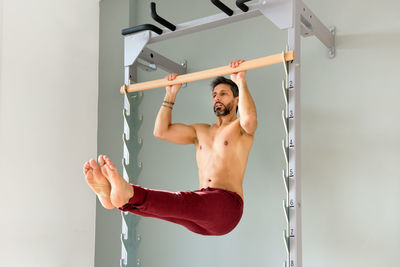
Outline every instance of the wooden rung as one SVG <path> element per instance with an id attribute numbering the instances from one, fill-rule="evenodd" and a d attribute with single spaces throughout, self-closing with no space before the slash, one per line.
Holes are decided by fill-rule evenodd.
<path id="1" fill-rule="evenodd" d="M 136 83 L 127 85 L 123 85 L 120 90 L 121 94 L 125 94 L 125 87 L 128 92 L 133 92 L 147 90 L 157 88 L 165 87 L 171 85 L 190 82 L 220 76 L 226 75 L 242 71 L 246 71 L 252 69 L 262 67 L 279 63 L 282 63 L 282 53 L 246 61 L 242 63 L 236 68 L 232 68 L 228 65 L 222 67 L 214 68 L 188 74 L 178 75 L 175 80 L 169 81 L 165 79 L 154 80 L 146 82 Z M 285 61 L 290 61 L 294 60 L 295 55 L 294 51 L 286 51 L 285 54 Z"/>

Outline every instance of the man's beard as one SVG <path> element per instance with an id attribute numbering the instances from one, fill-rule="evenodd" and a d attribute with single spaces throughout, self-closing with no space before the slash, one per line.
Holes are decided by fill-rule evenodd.
<path id="1" fill-rule="evenodd" d="M 218 118 L 220 116 L 225 116 L 229 114 L 233 108 L 233 101 L 232 101 L 226 106 L 222 103 L 221 102 L 217 102 L 214 106 L 214 112 Z M 222 105 L 222 106 L 217 108 L 216 105 L 218 103 Z"/>

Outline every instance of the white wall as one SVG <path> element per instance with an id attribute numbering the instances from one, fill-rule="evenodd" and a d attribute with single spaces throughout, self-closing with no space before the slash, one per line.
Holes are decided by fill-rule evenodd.
<path id="1" fill-rule="evenodd" d="M 342 1 L 329 1 L 307 0 L 307 4 L 329 25 L 335 24 L 338 30 L 337 42 L 337 57 L 332 61 L 323 59 L 323 51 L 315 40 L 304 40 L 302 84 L 303 134 L 303 216 L 304 261 L 305 266 L 322 266 L 326 267 L 343 266 L 361 266 L 365 267 L 388 266 L 399 266 L 398 253 L 400 246 L 400 210 L 398 206 L 400 199 L 400 134 L 399 113 L 400 86 L 398 78 L 400 55 L 392 52 L 400 48 L 400 20 L 397 12 L 400 8 L 400 2 L 391 0 L 365 2 L 360 0 Z"/>
<path id="2" fill-rule="evenodd" d="M 82 172 L 82 163 L 92 157 L 96 157 L 97 145 L 98 67 L 98 53 L 99 1 L 57 0 L 1 0 L 2 6 L 0 20 L 0 155 L 1 199 L 0 242 L 0 266 L 34 266 L 47 267 L 64 266 L 83 267 L 94 266 L 95 197 L 86 184 Z"/>

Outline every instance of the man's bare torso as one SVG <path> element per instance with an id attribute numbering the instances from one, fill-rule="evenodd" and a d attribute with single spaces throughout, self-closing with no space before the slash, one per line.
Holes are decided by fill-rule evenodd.
<path id="1" fill-rule="evenodd" d="M 239 118 L 229 123 L 219 126 L 215 124 L 210 125 L 206 124 L 197 124 L 191 125 L 196 129 L 197 139 L 195 141 L 196 151 L 196 158 L 199 171 L 199 184 L 200 188 L 204 188 L 211 187 L 224 189 L 238 193 L 243 198 L 243 193 L 242 184 L 247 163 L 249 152 L 253 142 L 254 136 L 248 134 L 241 128 Z"/>

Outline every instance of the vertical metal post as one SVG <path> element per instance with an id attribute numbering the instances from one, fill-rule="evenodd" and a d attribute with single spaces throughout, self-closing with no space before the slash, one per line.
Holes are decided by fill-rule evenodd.
<path id="1" fill-rule="evenodd" d="M 288 244 L 289 242 L 289 267 L 302 267 L 302 250 L 301 217 L 301 148 L 300 143 L 301 139 L 300 134 L 301 128 L 300 99 L 301 95 L 300 72 L 301 43 L 300 4 L 298 0 L 293 0 L 292 17 L 293 15 L 293 23 L 292 27 L 288 29 L 288 42 L 289 50 L 295 50 L 295 60 L 288 63 L 288 82 L 287 86 L 288 100 L 288 108 L 287 112 L 288 126 L 288 142 L 287 146 L 288 164 L 288 189 L 289 201 L 288 205 L 289 223 Z"/>
<path id="2" fill-rule="evenodd" d="M 123 168 L 123 176 L 126 181 L 130 183 L 137 183 L 137 179 L 141 171 L 142 164 L 138 159 L 138 154 L 142 145 L 142 139 L 138 136 L 138 132 L 143 120 L 143 116 L 139 116 L 138 113 L 139 105 L 143 97 L 143 92 L 138 93 L 125 93 L 124 98 L 124 108 L 123 110 L 124 124 L 123 143 L 124 141 L 122 162 Z M 126 212 L 121 212 L 122 218 L 122 228 L 121 241 L 122 245 L 120 265 L 122 267 L 138 267 L 141 265 L 141 261 L 136 254 L 141 238 L 141 236 L 137 233 L 136 228 L 137 225 L 140 220 L 139 216 Z M 126 84 L 129 84 L 131 80 L 136 80 L 136 66 L 125 67 L 125 80 Z"/>

